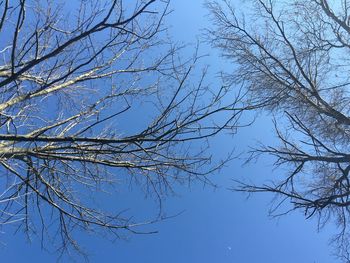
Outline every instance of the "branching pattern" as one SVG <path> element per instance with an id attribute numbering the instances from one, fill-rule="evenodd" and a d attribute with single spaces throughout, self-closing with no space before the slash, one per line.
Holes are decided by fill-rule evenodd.
<path id="1" fill-rule="evenodd" d="M 350 211 L 350 183 L 349 179 L 350 163 L 350 150 L 349 146 L 350 134 L 349 79 L 350 15 L 350 4 L 348 0 L 335 1 L 319 0 L 301 1 L 297 0 L 289 1 L 255 0 L 250 2 L 253 10 L 242 15 L 227 1 L 207 3 L 213 17 L 214 26 L 208 33 L 211 43 L 222 51 L 224 57 L 236 63 L 238 68 L 235 72 L 227 74 L 225 78 L 230 83 L 244 86 L 248 93 L 247 103 L 273 112 L 276 116 L 275 127 L 280 146 L 264 146 L 253 151 L 253 157 L 262 154 L 270 154 L 276 158 L 275 166 L 286 166 L 290 168 L 290 173 L 284 176 L 282 180 L 269 185 L 261 186 L 242 184 L 239 190 L 247 192 L 273 192 L 281 202 L 290 201 L 293 205 L 293 209 L 302 209 L 308 218 L 318 214 L 321 225 L 330 220 L 335 220 L 341 231 L 335 238 L 337 248 L 341 257 L 348 263 L 349 234 L 348 227 Z M 279 201 L 272 211 L 281 206 Z"/>
<path id="2" fill-rule="evenodd" d="M 237 107 L 240 97 L 233 98 L 228 104 L 223 105 L 222 101 L 227 91 L 224 87 L 214 92 L 204 85 L 205 70 L 196 85 L 187 83 L 198 57 L 184 61 L 179 58 L 179 48 L 167 42 L 163 20 L 168 11 L 168 1 L 149 0 L 145 1 L 74 1 L 70 5 L 67 1 L 23 0 L 12 1 L 6 0 L 0 2 L 0 176 L 2 192 L 0 196 L 0 225 L 16 224 L 29 234 L 40 233 L 42 239 L 50 240 L 49 234 L 54 233 L 53 243 L 63 252 L 71 248 L 80 249 L 74 238 L 74 230 L 103 230 L 119 237 L 121 230 L 138 233 L 140 224 L 123 214 L 111 214 L 92 205 L 84 193 L 104 190 L 104 186 L 123 184 L 119 181 L 137 182 L 149 194 L 160 200 L 171 190 L 173 184 L 199 180 L 207 182 L 207 175 L 219 168 L 224 163 L 210 164 L 212 158 L 206 154 L 206 140 L 224 129 L 234 129 L 242 109 Z M 201 140 L 203 147 L 193 146 L 195 140 Z M 226 112 L 219 121 L 213 122 L 217 115 Z"/>

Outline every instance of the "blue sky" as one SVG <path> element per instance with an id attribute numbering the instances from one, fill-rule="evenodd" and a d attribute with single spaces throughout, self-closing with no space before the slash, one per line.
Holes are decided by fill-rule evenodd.
<path id="1" fill-rule="evenodd" d="M 124 240 L 117 240 L 112 243 L 102 237 L 96 237 L 92 234 L 81 233 L 80 241 L 90 254 L 90 262 L 97 262 L 184 263 L 207 263 L 211 262 L 224 263 L 290 263 L 294 262 L 321 263 L 336 262 L 327 243 L 334 229 L 327 227 L 318 233 L 316 220 L 305 220 L 302 214 L 296 212 L 284 217 L 271 219 L 267 214 L 272 196 L 262 194 L 249 197 L 243 194 L 226 190 L 233 185 L 232 179 L 240 179 L 245 178 L 252 181 L 262 181 L 273 176 L 271 166 L 272 160 L 262 159 L 257 163 L 242 167 L 243 160 L 236 160 L 212 178 L 220 187 L 216 189 L 198 184 L 191 185 L 191 189 L 178 187 L 177 195 L 168 198 L 164 204 L 169 215 L 181 212 L 180 216 L 146 227 L 150 230 L 158 230 L 159 234 L 149 235 L 133 235 Z M 200 36 L 200 29 L 210 25 L 202 0 L 175 0 L 171 3 L 174 11 L 167 19 L 167 23 L 171 25 L 170 33 L 176 42 L 196 43 L 196 36 Z M 6 240 L 4 245 L 0 247 L 0 262 L 56 262 L 57 255 L 42 250 L 35 238 L 30 245 L 22 233 L 12 236 L 13 230 L 0 234 L 0 241 Z M 267 142 L 272 141 L 272 127 L 267 117 L 262 115 L 253 126 L 241 129 L 233 139 L 230 135 L 221 135 L 212 142 L 212 152 L 217 156 L 230 150 L 234 147 L 239 151 L 246 149 L 258 139 Z M 201 51 L 212 55 L 203 61 L 210 64 L 211 79 L 207 80 L 215 86 L 220 82 L 213 77 L 219 68 L 232 66 L 219 60 L 214 51 L 202 44 Z M 144 203 L 142 195 L 135 190 L 126 198 L 135 213 L 147 213 L 154 204 Z M 71 262 L 70 258 L 63 258 L 61 262 Z M 115 200 L 111 197 L 111 206 Z M 191 46 L 187 50 L 191 53 Z"/>

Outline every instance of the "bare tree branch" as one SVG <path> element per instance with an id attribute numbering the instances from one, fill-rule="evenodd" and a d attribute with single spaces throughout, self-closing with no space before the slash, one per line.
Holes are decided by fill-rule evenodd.
<path id="1" fill-rule="evenodd" d="M 211 90 L 205 84 L 205 70 L 196 83 L 189 83 L 199 56 L 183 61 L 180 57 L 181 48 L 173 45 L 166 37 L 163 21 L 168 11 L 169 2 L 156 0 L 142 1 L 74 1 L 65 5 L 58 1 L 32 0 L 11 1 L 0 1 L 0 156 L 0 176 L 2 191 L 0 195 L 0 223 L 3 228 L 8 224 L 16 224 L 30 236 L 38 232 L 43 244 L 51 240 L 54 246 L 62 252 L 80 249 L 74 238 L 77 229 L 108 232 L 118 238 L 123 234 L 122 230 L 132 233 L 145 233 L 140 226 L 164 219 L 161 212 L 153 219 L 139 222 L 126 213 L 112 214 L 93 205 L 87 194 L 101 192 L 112 187 L 126 187 L 121 181 L 135 183 L 160 202 L 166 194 L 172 191 L 174 184 L 198 180 L 210 184 L 208 175 L 223 166 L 230 158 L 214 163 L 207 151 L 209 138 L 224 130 L 234 131 L 238 124 L 238 119 L 244 109 L 240 103 L 240 96 L 226 104 L 222 103 L 227 89 Z M 201 141 L 200 146 L 192 147 L 197 140 Z M 122 210 L 128 207 L 117 207 Z"/>
<path id="2" fill-rule="evenodd" d="M 306 217 L 318 216 L 321 225 L 328 221 L 335 222 L 340 230 L 335 239 L 335 246 L 341 258 L 348 262 L 349 234 L 347 226 L 349 221 L 350 193 L 349 175 L 350 151 L 349 146 L 350 134 L 349 59 L 350 21 L 348 0 L 336 1 L 319 0 L 305 1 L 296 0 L 285 2 L 266 0 L 252 0 L 247 4 L 253 12 L 236 10 L 230 1 L 210 1 L 207 5 L 212 15 L 213 28 L 208 30 L 208 39 L 213 45 L 221 50 L 223 56 L 237 65 L 237 70 L 224 76 L 227 82 L 244 87 L 248 95 L 246 103 L 254 107 L 273 112 L 279 121 L 274 121 L 276 133 L 279 142 L 279 146 L 263 146 L 252 150 L 252 158 L 261 154 L 274 155 L 276 167 L 288 167 L 291 171 L 284 175 L 282 180 L 261 186 L 241 183 L 237 190 L 250 193 L 261 192 L 269 192 L 275 194 L 278 201 L 272 211 L 280 215 L 281 203 L 290 201 L 293 210 L 303 210 Z"/>

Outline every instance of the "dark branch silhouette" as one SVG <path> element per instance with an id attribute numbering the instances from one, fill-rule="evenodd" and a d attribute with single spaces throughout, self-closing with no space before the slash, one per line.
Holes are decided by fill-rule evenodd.
<path id="1" fill-rule="evenodd" d="M 242 111 L 239 107 L 239 97 L 224 105 L 223 98 L 228 91 L 224 88 L 212 91 L 204 84 L 205 70 L 197 83 L 188 83 L 199 56 L 186 60 L 180 59 L 181 48 L 175 46 L 167 39 L 163 22 L 168 10 L 168 1 L 151 0 L 147 1 L 73 1 L 65 6 L 55 1 L 0 1 L 0 176 L 2 192 L 0 196 L 0 223 L 3 228 L 9 224 L 18 226 L 29 235 L 39 233 L 41 240 L 52 241 L 59 250 L 66 252 L 71 248 L 80 249 L 74 238 L 76 231 L 102 230 L 119 238 L 122 232 L 143 233 L 139 226 L 163 219 L 162 215 L 142 223 L 124 213 L 111 214 L 94 205 L 86 193 L 103 192 L 105 187 L 127 187 L 135 182 L 151 196 L 161 201 L 174 184 L 197 180 L 208 183 L 207 175 L 220 168 L 225 161 L 211 164 L 211 156 L 207 152 L 207 139 L 225 129 L 235 129 L 238 118 Z M 200 146 L 192 147 L 197 139 L 201 141 Z M 126 203 L 116 209 L 127 209 Z"/>
<path id="2" fill-rule="evenodd" d="M 284 175 L 284 180 L 261 186 L 242 183 L 238 190 L 248 192 L 269 192 L 274 194 L 284 202 L 290 202 L 293 206 L 292 210 L 303 210 L 306 217 L 318 216 L 321 225 L 328 221 L 336 222 L 341 232 L 335 237 L 336 247 L 341 257 L 348 263 L 349 234 L 348 230 L 350 201 L 350 185 L 349 180 L 350 162 L 349 133 L 350 129 L 349 64 L 348 56 L 350 49 L 350 4 L 348 0 L 335 1 L 319 0 L 301 1 L 297 0 L 289 1 L 253 0 L 245 2 L 252 10 L 236 10 L 229 1 L 215 2 L 211 1 L 208 6 L 213 18 L 213 28 L 208 30 L 208 37 L 213 45 L 221 50 L 223 57 L 234 62 L 237 68 L 234 72 L 230 72 L 223 77 L 228 83 L 243 86 L 248 94 L 246 103 L 271 112 L 275 117 L 275 130 L 280 144 L 276 146 L 265 146 L 253 150 L 253 158 L 261 154 L 269 154 L 276 158 L 275 165 L 289 168 L 291 172 Z M 278 201 L 274 211 L 281 205 Z"/>

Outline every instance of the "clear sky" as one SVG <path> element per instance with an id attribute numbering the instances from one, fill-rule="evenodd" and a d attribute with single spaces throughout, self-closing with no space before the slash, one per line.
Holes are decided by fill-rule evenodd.
<path id="1" fill-rule="evenodd" d="M 184 212 L 175 218 L 146 227 L 150 230 L 158 230 L 159 234 L 147 235 L 130 235 L 127 240 L 117 240 L 112 243 L 99 236 L 81 234 L 81 242 L 90 253 L 90 262 L 97 263 L 109 262 L 172 263 L 212 263 L 296 263 L 326 263 L 337 262 L 331 255 L 331 251 L 327 244 L 333 230 L 330 227 L 317 232 L 317 225 L 315 220 L 305 220 L 301 214 L 297 212 L 274 220 L 267 215 L 272 196 L 262 194 L 251 196 L 248 200 L 246 195 L 226 190 L 233 185 L 232 179 L 238 179 L 247 178 L 252 181 L 261 181 L 272 176 L 270 159 L 262 159 L 257 163 L 242 167 L 242 160 L 235 161 L 212 178 L 219 186 L 218 190 L 194 184 L 190 189 L 179 187 L 177 196 L 171 197 L 164 203 L 169 215 Z M 167 19 L 167 23 L 172 27 L 170 31 L 174 40 L 186 43 L 196 42 L 196 36 L 200 35 L 200 29 L 210 25 L 202 0 L 172 0 L 172 7 L 174 11 Z M 6 240 L 6 244 L 0 247 L 0 262 L 56 262 L 57 255 L 41 250 L 37 240 L 29 244 L 22 233 L 12 236 L 13 230 L 0 234 L 1 240 Z M 265 117 L 261 116 L 253 126 L 240 130 L 234 139 L 230 136 L 221 136 L 215 139 L 212 150 L 216 156 L 236 148 L 238 152 L 244 149 L 256 139 L 269 141 L 273 139 L 271 135 L 273 129 Z M 142 196 L 135 190 L 127 200 L 137 213 L 147 213 L 147 209 L 151 209 L 151 205 L 143 205 Z M 220 67 L 231 65 L 222 63 L 212 50 L 204 45 L 200 52 L 213 54 L 206 60 L 211 66 L 212 77 Z M 218 81 L 213 76 L 210 82 L 214 85 L 218 85 Z M 109 201 L 112 206 L 116 200 L 112 196 Z M 63 258 L 61 262 L 71 262 L 70 258 Z M 1 238 L 1 235 L 6 235 L 5 239 Z"/>

